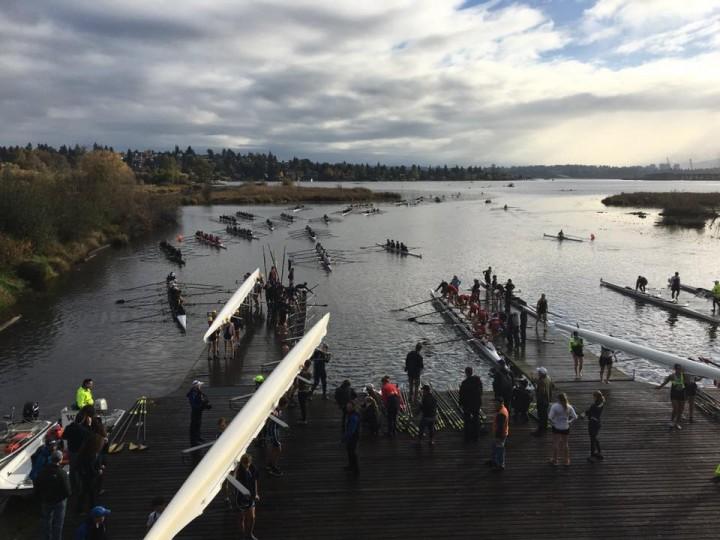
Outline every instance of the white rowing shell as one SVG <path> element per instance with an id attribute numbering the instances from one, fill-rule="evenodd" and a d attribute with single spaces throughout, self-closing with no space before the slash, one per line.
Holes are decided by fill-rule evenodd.
<path id="1" fill-rule="evenodd" d="M 203 512 L 220 490 L 225 479 L 234 469 L 238 460 L 261 430 L 269 416 L 276 407 L 279 400 L 292 384 L 303 364 L 311 356 L 326 334 L 330 315 L 328 312 L 290 351 L 265 380 L 231 422 L 183 484 L 145 537 L 145 540 L 167 540 L 173 538 L 188 524 Z"/>
<path id="2" fill-rule="evenodd" d="M 577 331 L 578 335 L 592 342 L 601 344 L 613 350 L 621 350 L 625 352 L 666 366 L 673 370 L 675 364 L 680 364 L 685 372 L 691 374 L 716 380 L 720 378 L 720 369 L 712 366 L 684 358 L 667 352 L 659 351 L 621 339 L 609 336 L 592 331 L 557 322 L 549 321 L 551 325 L 569 332 Z"/>
<path id="3" fill-rule="evenodd" d="M 240 306 L 248 295 L 252 290 L 259 276 L 260 270 L 256 269 L 240 286 L 218 314 L 208 329 L 203 337 L 203 341 L 207 343 L 209 337 L 222 326 L 226 320 L 230 318 Z"/>

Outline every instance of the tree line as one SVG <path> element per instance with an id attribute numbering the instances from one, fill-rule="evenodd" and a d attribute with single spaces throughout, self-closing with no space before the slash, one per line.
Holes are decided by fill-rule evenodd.
<path id="1" fill-rule="evenodd" d="M 119 155 L 109 148 L 86 149 L 78 146 L 54 148 L 41 145 L 34 147 L 0 147 L 0 270 L 16 263 L 20 260 L 45 255 L 63 256 L 64 246 L 86 240 L 89 235 L 100 234 L 108 238 L 119 235 L 138 236 L 164 222 L 175 218 L 175 207 L 173 201 L 154 197 L 139 186 L 135 174 Z"/>

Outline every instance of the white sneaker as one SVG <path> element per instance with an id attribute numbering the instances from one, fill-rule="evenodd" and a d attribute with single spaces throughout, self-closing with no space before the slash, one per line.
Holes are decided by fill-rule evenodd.
<path id="1" fill-rule="evenodd" d="M 682 428 L 683 427 L 679 424 L 675 424 L 675 428 L 678 430 L 681 430 Z"/>

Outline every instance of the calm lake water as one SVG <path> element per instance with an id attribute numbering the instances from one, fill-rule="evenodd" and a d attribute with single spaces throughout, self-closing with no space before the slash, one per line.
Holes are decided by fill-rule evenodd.
<path id="1" fill-rule="evenodd" d="M 651 287 L 664 288 L 668 275 L 677 270 L 686 284 L 709 287 L 718 275 L 718 230 L 672 230 L 655 226 L 656 211 L 645 220 L 628 214 L 629 210 L 606 208 L 599 202 L 603 196 L 624 191 L 719 191 L 720 183 L 543 180 L 515 182 L 513 189 L 498 183 L 372 183 L 371 189 L 401 191 L 405 194 L 448 195 L 447 201 L 406 208 L 384 205 L 382 216 L 349 215 L 337 224 L 313 226 L 334 236 L 320 239 L 329 250 L 347 250 L 348 263 L 338 264 L 330 275 L 314 264 L 297 264 L 296 281 L 318 284 L 316 302 L 332 313 L 328 341 L 335 352 L 331 376 L 334 382 L 348 375 L 357 385 L 377 380 L 386 373 L 400 378 L 405 354 L 417 340 L 442 341 L 456 336 L 446 325 L 418 325 L 404 319 L 433 310 L 428 303 L 405 313 L 390 313 L 390 309 L 427 299 L 429 289 L 456 273 L 467 287 L 490 264 L 502 282 L 511 276 L 522 297 L 534 302 L 543 291 L 548 296 L 551 309 L 563 315 L 563 320 L 682 355 L 720 356 L 716 332 L 710 325 L 647 306 L 599 286 L 600 278 L 632 286 L 638 274 L 647 276 Z M 224 227 L 210 219 L 237 211 L 241 206 L 183 208 L 178 227 L 121 250 L 107 250 L 60 281 L 50 293 L 17 306 L 24 319 L 0 335 L 0 411 L 37 399 L 48 416 L 70 401 L 84 376 L 96 379 L 96 395 L 107 397 L 113 406 L 126 407 L 139 395 L 161 395 L 176 388 L 190 368 L 205 355 L 202 338 L 208 304 L 188 307 L 188 335 L 181 335 L 176 325 L 159 311 L 167 306 L 162 285 L 133 291 L 122 290 L 160 281 L 173 269 L 182 281 L 234 288 L 245 272 L 263 267 L 262 246 L 267 244 L 279 259 L 285 247 L 290 251 L 313 247 L 309 240 L 291 239 L 288 232 L 302 228 L 305 222 L 281 228 L 255 242 L 226 237 L 229 249 L 220 252 L 191 241 L 194 230 L 221 231 Z M 478 357 L 460 342 L 435 346 L 427 358 L 427 377 L 440 386 L 456 384 L 465 365 L 479 365 Z M 159 253 L 157 241 L 185 234 L 188 265 L 178 270 Z M 374 249 L 360 249 L 390 237 L 401 240 L 424 254 L 424 259 L 402 258 Z M 624 362 L 624 368 L 652 381 L 666 372 L 641 361 Z M 561 230 L 587 239 L 594 232 L 595 243 L 560 243 L 541 236 Z M 317 206 L 298 215 L 306 219 L 339 210 L 339 206 Z M 188 297 L 188 302 L 215 302 L 229 298 L 227 293 Z M 281 207 L 242 207 L 265 217 L 278 216 Z M 116 300 L 152 295 L 145 306 L 116 304 Z M 421 320 L 437 323 L 443 319 L 435 315 Z M 131 324 L 123 321 L 147 316 Z"/>

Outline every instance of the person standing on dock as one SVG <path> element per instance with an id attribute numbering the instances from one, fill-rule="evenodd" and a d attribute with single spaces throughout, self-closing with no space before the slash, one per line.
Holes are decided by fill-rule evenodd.
<path id="1" fill-rule="evenodd" d="M 417 343 L 414 350 L 409 352 L 406 357 L 404 370 L 407 372 L 409 385 L 409 400 L 412 402 L 417 401 L 419 397 L 420 378 L 424 367 L 423 358 L 420 352 L 422 349 L 422 344 Z"/>
<path id="2" fill-rule="evenodd" d="M 671 393 L 670 395 L 672 407 L 671 421 L 669 425 L 670 428 L 682 429 L 680 424 L 685 405 L 686 395 L 686 391 L 685 378 L 681 364 L 675 364 L 673 374 L 667 376 L 661 384 L 657 387 L 657 391 L 661 389 L 669 383 L 671 384 Z"/>
<path id="3" fill-rule="evenodd" d="M 393 438 L 397 432 L 397 417 L 399 413 L 401 404 L 400 392 L 397 384 L 391 383 L 389 376 L 384 376 L 381 381 L 381 394 L 386 412 L 387 416 L 387 436 Z"/>
<path id="4" fill-rule="evenodd" d="M 298 397 L 301 413 L 301 417 L 300 424 L 307 424 L 307 402 L 312 390 L 312 378 L 311 367 L 312 363 L 309 359 L 304 362 L 303 367 L 299 374 L 297 379 Z"/>
<path id="5" fill-rule="evenodd" d="M 346 447 L 348 458 L 348 464 L 345 468 L 346 471 L 351 472 L 357 476 L 359 473 L 359 466 L 357 452 L 357 447 L 359 442 L 361 421 L 360 416 L 356 409 L 354 401 L 349 401 L 346 406 L 346 420 L 343 428 L 343 442 Z"/>
<path id="6" fill-rule="evenodd" d="M 681 287 L 681 283 L 679 275 L 679 272 L 675 272 L 674 276 L 670 277 L 671 298 L 674 302 L 678 301 Z"/>
<path id="7" fill-rule="evenodd" d="M 507 439 L 509 435 L 509 413 L 502 398 L 497 398 L 496 415 L 493 424 L 493 434 L 494 438 L 492 443 L 491 458 L 487 464 L 495 470 L 501 472 L 505 470 L 505 447 Z"/>
<path id="8" fill-rule="evenodd" d="M 459 394 L 459 404 L 463 413 L 464 437 L 465 442 L 477 442 L 479 435 L 479 418 L 482 401 L 483 386 L 482 381 L 479 376 L 473 374 L 473 368 L 468 366 L 464 369 L 466 377 L 460 385 Z"/>
<path id="9" fill-rule="evenodd" d="M 476 303 L 474 302 L 479 302 L 480 290 L 481 286 L 479 280 L 477 279 L 472 280 L 474 281 L 473 286 L 471 290 L 471 302 Z"/>
<path id="10" fill-rule="evenodd" d="M 272 418 L 268 418 L 265 424 L 265 434 L 267 451 L 266 456 L 267 464 L 266 469 L 268 473 L 273 476 L 282 476 L 282 471 L 278 468 L 279 461 L 282 451 L 282 447 L 280 437 L 280 425 Z M 283 412 L 288 404 L 288 399 L 284 396 L 279 399 L 277 408 L 270 415 L 281 420 Z"/>
<path id="11" fill-rule="evenodd" d="M 211 408 L 208 398 L 201 388 L 203 384 L 202 381 L 194 380 L 189 391 L 186 395 L 191 408 L 191 416 L 189 432 L 190 432 L 190 446 L 194 447 L 204 442 L 201 436 L 201 432 L 202 414 L 204 410 Z"/>
<path id="12" fill-rule="evenodd" d="M 605 404 L 605 398 L 601 391 L 594 391 L 593 396 L 594 400 L 592 405 L 588 408 L 584 414 L 588 421 L 588 429 L 590 440 L 590 455 L 587 462 L 592 462 L 596 459 L 601 460 L 605 459 L 602 454 L 598 436 L 601 426 L 601 417 Z"/>
<path id="13" fill-rule="evenodd" d="M 78 454 L 84 442 L 91 434 L 90 426 L 95 412 L 93 406 L 87 406 L 82 408 L 76 416 L 74 421 L 67 426 L 63 431 L 62 438 L 66 443 L 69 456 L 69 472 L 71 487 L 73 492 L 78 493 L 80 484 L 78 462 Z"/>
<path id="14" fill-rule="evenodd" d="M 547 372 L 547 369 L 540 366 L 537 370 L 538 378 L 534 381 L 536 388 L 536 401 L 538 425 L 537 430 L 532 434 L 535 436 L 541 436 L 547 431 L 548 417 L 548 412 L 552 398 L 553 388 L 553 383 Z"/>
<path id="15" fill-rule="evenodd" d="M 537 318 L 536 321 L 536 331 L 538 323 L 542 322 L 543 324 L 544 330 L 547 330 L 548 308 L 548 303 L 546 297 L 544 293 L 542 293 L 541 296 L 536 305 Z"/>
<path id="16" fill-rule="evenodd" d="M 569 349 L 572 355 L 576 379 L 582 378 L 584 354 L 584 341 L 579 335 L 577 331 L 574 331 L 569 343 Z"/>
<path id="17" fill-rule="evenodd" d="M 313 363 L 313 382 L 312 391 L 313 393 L 320 383 L 322 390 L 322 397 L 325 401 L 327 398 L 327 364 L 330 360 L 331 355 L 328 351 L 328 344 L 322 344 L 321 347 L 315 350 L 312 357 Z"/>
<path id="18" fill-rule="evenodd" d="M 525 347 L 526 343 L 527 336 L 526 335 L 528 319 L 528 314 L 527 309 L 523 307 L 520 313 L 520 343 L 523 348 Z"/>
<path id="19" fill-rule="evenodd" d="M 716 306 L 720 309 L 720 281 L 716 280 L 714 282 L 714 286 L 712 290 L 712 301 L 713 299 L 712 313 L 715 314 L 716 310 Z"/>
<path id="20" fill-rule="evenodd" d="M 491 281 L 492 275 L 492 269 L 490 265 L 483 273 L 486 286 L 486 290 L 490 290 Z"/>
<path id="21" fill-rule="evenodd" d="M 75 532 L 74 540 L 107 540 L 106 517 L 112 514 L 110 510 L 101 506 L 95 506 L 91 510 L 86 519 Z"/>
<path id="22" fill-rule="evenodd" d="M 236 500 L 239 510 L 239 529 L 244 538 L 251 540 L 257 540 L 254 534 L 254 530 L 256 519 L 256 503 L 260 500 L 258 484 L 258 472 L 252 461 L 252 456 L 249 454 L 244 454 L 240 459 L 238 466 L 235 472 L 235 477 L 242 486 L 249 492 L 245 494 L 238 490 Z"/>
<path id="23" fill-rule="evenodd" d="M 69 478 L 67 474 L 60 465 L 64 453 L 60 450 L 54 450 L 51 455 L 49 463 L 42 469 L 33 483 L 34 492 L 41 504 L 41 531 L 43 540 L 62 540 L 62 534 L 68 497 L 72 494 Z"/>
<path id="24" fill-rule="evenodd" d="M 557 466 L 559 463 L 559 459 L 563 459 L 563 463 L 566 467 L 570 465 L 569 441 L 570 425 L 577 419 L 577 415 L 574 409 L 570 404 L 565 393 L 559 393 L 557 401 L 550 409 L 548 416 L 552 426 L 553 440 L 552 457 L 550 461 L 550 465 Z"/>
<path id="25" fill-rule="evenodd" d="M 436 398 L 432 395 L 431 390 L 429 385 L 425 384 L 422 388 L 422 397 L 420 407 L 421 417 L 418 430 L 418 446 L 422 443 L 424 433 L 427 429 L 429 437 L 429 444 L 430 446 L 434 445 L 434 437 L 435 425 L 437 414 L 438 404 Z"/>
<path id="26" fill-rule="evenodd" d="M 347 404 L 357 398 L 357 395 L 351 385 L 350 381 L 346 379 L 341 384 L 335 391 L 334 397 L 336 402 L 342 413 L 341 426 L 341 430 L 344 430 L 347 418 Z"/>
<path id="27" fill-rule="evenodd" d="M 609 384 L 612 370 L 613 363 L 615 359 L 615 352 L 608 348 L 601 346 L 601 353 L 599 358 L 600 372 L 600 382 L 602 383 Z M 608 372 L 605 375 L 605 370 Z"/>
<path id="28" fill-rule="evenodd" d="M 506 283 L 504 288 L 505 292 L 505 312 L 510 313 L 511 304 L 513 296 L 513 292 L 515 288 L 515 286 L 511 279 L 508 279 Z"/>

